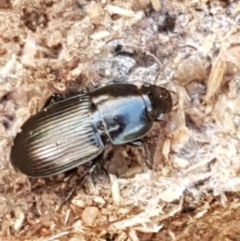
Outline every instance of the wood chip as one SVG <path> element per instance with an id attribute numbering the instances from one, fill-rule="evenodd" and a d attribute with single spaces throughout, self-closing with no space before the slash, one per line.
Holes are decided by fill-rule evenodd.
<path id="1" fill-rule="evenodd" d="M 94 222 L 99 215 L 100 213 L 98 208 L 96 207 L 86 207 L 83 212 L 82 215 L 82 219 L 84 223 L 88 226 L 93 226 Z"/>
<path id="2" fill-rule="evenodd" d="M 135 13 L 133 11 L 126 9 L 116 6 L 108 4 L 105 9 L 111 13 L 112 14 L 116 14 L 121 15 L 127 17 L 134 17 L 135 15 Z"/>
<path id="3" fill-rule="evenodd" d="M 161 4 L 160 0 L 151 0 L 152 5 L 155 11 L 158 12 L 161 10 Z"/>
<path id="4" fill-rule="evenodd" d="M 207 85 L 207 92 L 204 98 L 205 103 L 209 103 L 214 95 L 217 93 L 220 87 L 223 80 L 226 68 L 226 64 L 224 59 L 222 57 L 222 53 L 220 53 L 213 67 L 208 80 Z"/>

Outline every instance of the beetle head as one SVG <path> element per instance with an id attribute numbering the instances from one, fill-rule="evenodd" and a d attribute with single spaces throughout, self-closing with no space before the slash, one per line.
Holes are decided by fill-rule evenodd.
<path id="1" fill-rule="evenodd" d="M 165 113 L 167 113 L 171 111 L 172 107 L 172 98 L 169 91 L 166 89 L 162 87 L 154 85 L 152 85 L 148 83 L 144 83 L 140 88 L 140 90 L 143 95 L 148 110 L 149 116 L 153 121 L 158 121 L 163 119 Z"/>

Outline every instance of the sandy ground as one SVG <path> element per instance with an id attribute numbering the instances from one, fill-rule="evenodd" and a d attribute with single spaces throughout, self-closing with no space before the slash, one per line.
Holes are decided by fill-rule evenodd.
<path id="1" fill-rule="evenodd" d="M 163 1 L 133 0 L 124 1 L 44 0 L 0 0 L 0 112 L 0 240 L 71 240 L 132 241 L 165 240 L 195 240 L 238 241 L 240 236 L 239 222 L 240 158 L 240 95 L 239 63 L 240 59 L 240 5 L 238 1 L 202 0 L 167 0 Z M 171 91 L 175 106 L 163 125 L 156 125 L 145 139 L 142 147 L 136 148 L 125 146 L 115 148 L 107 147 L 103 158 L 90 175 L 83 178 L 84 174 L 89 170 L 89 166 L 81 166 L 76 170 L 57 176 L 45 179 L 30 179 L 13 169 L 9 161 L 9 154 L 14 136 L 19 132 L 24 121 L 41 109 L 47 99 L 52 93 L 77 92 L 104 84 L 111 80 L 119 80 L 131 82 L 146 81 L 166 87 Z"/>

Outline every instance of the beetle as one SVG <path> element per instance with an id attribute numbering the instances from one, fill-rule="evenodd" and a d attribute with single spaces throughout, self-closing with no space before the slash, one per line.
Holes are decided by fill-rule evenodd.
<path id="1" fill-rule="evenodd" d="M 10 154 L 10 161 L 15 168 L 29 177 L 46 177 L 58 174 L 67 171 L 92 160 L 104 152 L 105 145 L 105 141 L 108 140 L 114 145 L 120 145 L 135 142 L 145 136 L 151 128 L 154 122 L 162 119 L 172 108 L 172 99 L 168 90 L 162 87 L 146 83 L 139 87 L 133 84 L 125 83 L 111 83 L 111 84 L 101 87 L 89 92 L 83 92 L 67 98 L 63 99 L 44 108 L 39 112 L 28 119 L 23 125 L 20 132 L 16 136 Z"/>

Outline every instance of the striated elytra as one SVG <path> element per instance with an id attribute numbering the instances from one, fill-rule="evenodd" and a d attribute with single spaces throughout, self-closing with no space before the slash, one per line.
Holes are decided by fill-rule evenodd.
<path id="1" fill-rule="evenodd" d="M 140 139 L 148 133 L 152 126 L 154 121 L 158 121 L 163 118 L 164 114 L 168 112 L 172 109 L 172 99 L 169 91 L 164 88 L 146 83 L 139 87 L 133 84 L 117 83 L 108 85 L 87 93 L 82 93 L 55 103 L 50 105 L 31 117 L 23 124 L 21 132 L 15 137 L 13 146 L 10 155 L 10 159 L 13 166 L 18 170 L 28 176 L 33 177 L 45 177 L 64 172 L 92 160 L 101 154 L 104 150 L 104 140 L 107 138 L 114 145 L 119 145 L 133 142 Z"/>

